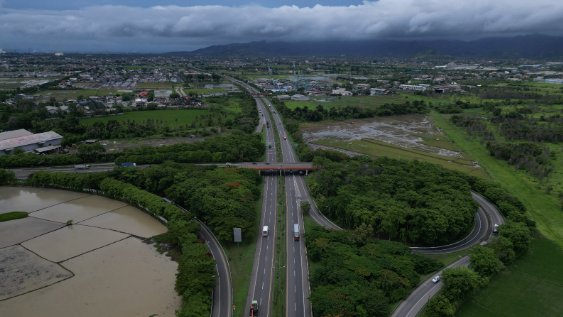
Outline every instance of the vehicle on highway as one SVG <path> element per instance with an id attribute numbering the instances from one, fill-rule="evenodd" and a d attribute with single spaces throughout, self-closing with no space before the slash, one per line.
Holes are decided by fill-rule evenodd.
<path id="1" fill-rule="evenodd" d="M 269 230 L 268 226 L 264 226 L 263 229 L 263 237 L 267 237 L 268 235 Z"/>
<path id="2" fill-rule="evenodd" d="M 269 162 L 265 162 L 266 165 L 270 165 L 270 163 Z"/>
<path id="3" fill-rule="evenodd" d="M 495 223 L 494 226 L 493 230 L 493 234 L 498 234 L 498 231 L 499 223 Z"/>
<path id="4" fill-rule="evenodd" d="M 250 316 L 258 316 L 258 304 L 256 300 L 252 300 L 251 306 L 250 309 Z"/>
<path id="5" fill-rule="evenodd" d="M 75 169 L 88 169 L 91 167 L 88 165 L 75 165 Z"/>
<path id="6" fill-rule="evenodd" d="M 269 148 L 273 147 L 272 146 L 270 142 L 269 144 Z"/>
<path id="7" fill-rule="evenodd" d="M 267 127 L 269 127 L 269 121 L 266 122 Z"/>
<path id="8" fill-rule="evenodd" d="M 122 163 L 122 166 L 125 167 L 135 167 L 136 165 L 136 163 Z"/>
<path id="9" fill-rule="evenodd" d="M 253 162 L 252 165 L 257 165 L 257 162 Z"/>
<path id="10" fill-rule="evenodd" d="M 229 162 L 224 163 L 227 165 L 225 166 L 229 166 L 233 165 Z"/>
<path id="11" fill-rule="evenodd" d="M 283 136 L 284 140 L 288 139 L 287 138 L 286 135 Z"/>
<path id="12" fill-rule="evenodd" d="M 294 241 L 299 241 L 299 224 L 294 224 Z"/>
<path id="13" fill-rule="evenodd" d="M 434 283 L 438 283 L 440 281 L 441 277 L 439 276 L 437 276 L 433 278 L 432 281 Z"/>

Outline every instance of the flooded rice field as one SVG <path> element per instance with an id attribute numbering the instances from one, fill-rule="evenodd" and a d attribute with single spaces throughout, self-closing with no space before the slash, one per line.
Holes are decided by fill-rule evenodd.
<path id="1" fill-rule="evenodd" d="M 448 157 L 462 157 L 458 152 L 420 143 L 424 139 L 419 135 L 438 135 L 438 139 L 442 135 L 440 130 L 430 121 L 426 115 L 403 115 L 401 116 L 381 117 L 368 119 L 348 120 L 341 122 L 330 122 L 323 125 L 316 125 L 309 127 L 302 127 L 303 137 L 308 144 L 314 148 L 318 148 L 318 145 L 311 144 L 311 142 L 323 139 L 332 139 L 342 141 L 348 141 L 366 139 L 372 139 L 391 144 L 411 149 Z"/>
<path id="2" fill-rule="evenodd" d="M 0 187 L 0 212 L 29 211 L 29 217 L 0 223 L 0 316 L 175 316 L 175 310 L 180 308 L 181 299 L 174 291 L 175 276 L 177 263 L 158 253 L 152 245 L 143 243 L 138 237 L 149 237 L 166 232 L 166 227 L 150 216 L 135 208 L 124 203 L 97 196 L 60 190 L 46 189 Z M 72 219 L 74 224 L 67 226 L 66 221 Z"/>

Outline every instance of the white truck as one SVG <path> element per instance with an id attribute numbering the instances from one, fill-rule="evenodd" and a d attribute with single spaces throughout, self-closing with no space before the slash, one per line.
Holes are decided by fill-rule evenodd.
<path id="1" fill-rule="evenodd" d="M 299 241 L 299 224 L 294 224 L 294 241 Z"/>
<path id="2" fill-rule="evenodd" d="M 268 226 L 264 226 L 263 229 L 263 237 L 267 237 L 268 235 L 269 230 Z"/>

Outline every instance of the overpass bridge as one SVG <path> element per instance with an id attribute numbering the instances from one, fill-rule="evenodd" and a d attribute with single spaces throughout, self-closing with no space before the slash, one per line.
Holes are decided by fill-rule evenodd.
<path id="1" fill-rule="evenodd" d="M 244 163 L 239 163 L 213 164 L 213 165 L 229 167 L 230 166 L 241 168 L 253 169 L 258 170 L 259 173 L 263 172 L 268 173 L 279 172 L 280 174 L 289 172 L 290 173 L 301 172 L 301 174 L 308 175 L 308 172 L 314 170 L 312 162 L 242 162 Z"/>

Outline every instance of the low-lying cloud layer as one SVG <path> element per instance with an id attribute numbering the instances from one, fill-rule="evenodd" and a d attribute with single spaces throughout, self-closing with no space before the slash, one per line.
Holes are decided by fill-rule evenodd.
<path id="1" fill-rule="evenodd" d="M 344 7 L 329 7 L 318 5 L 311 8 L 301 8 L 294 6 L 284 6 L 276 8 L 267 8 L 256 6 L 241 7 L 209 6 L 180 7 L 174 6 L 143 8 L 116 6 L 99 6 L 67 11 L 41 11 L 0 9 L 0 44 L 9 39 L 13 41 L 19 39 L 27 44 L 34 41 L 43 42 L 48 38 L 53 41 L 78 39 L 99 42 L 121 40 L 125 43 L 153 41 L 169 45 L 179 42 L 201 45 L 258 40 L 348 40 L 359 39 L 436 37 L 483 37 L 491 35 L 534 33 L 563 34 L 563 0 L 515 1 L 511 0 L 381 0 L 376 2 L 365 2 L 361 5 Z M 9 43 L 6 47 L 18 47 L 18 43 Z"/>

